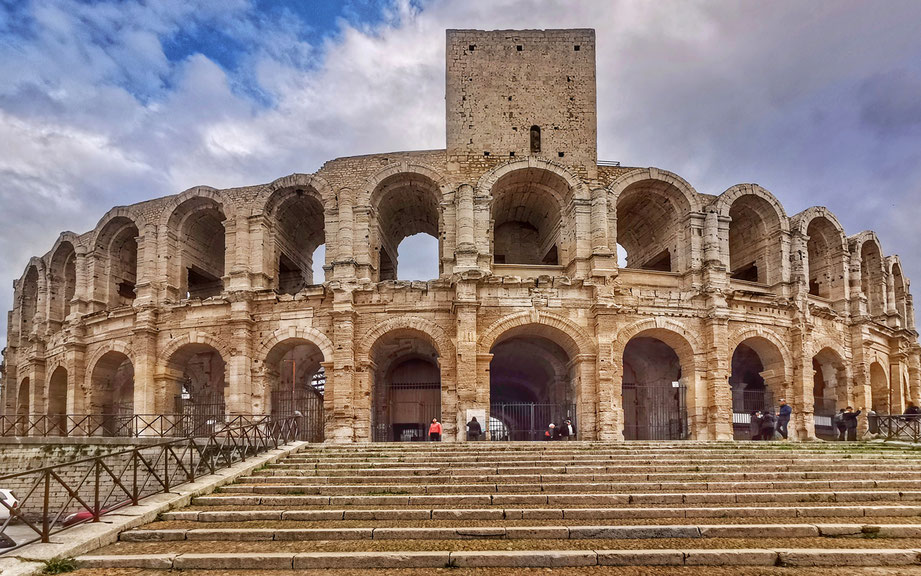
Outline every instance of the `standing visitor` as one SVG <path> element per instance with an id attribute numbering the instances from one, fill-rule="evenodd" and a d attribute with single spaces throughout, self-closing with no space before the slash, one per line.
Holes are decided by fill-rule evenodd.
<path id="1" fill-rule="evenodd" d="M 467 423 L 468 435 L 468 439 L 471 441 L 478 441 L 482 433 L 482 429 L 480 424 L 474 415 L 471 420 L 471 421 Z"/>
<path id="2" fill-rule="evenodd" d="M 566 440 L 572 440 L 575 436 L 575 431 L 572 425 L 571 420 L 567 418 L 563 423 L 561 427 L 560 435 L 561 439 Z"/>
<path id="3" fill-rule="evenodd" d="M 750 440 L 756 441 L 761 439 L 761 429 L 763 420 L 763 416 L 760 410 L 752 411 L 750 422 Z"/>
<path id="4" fill-rule="evenodd" d="M 852 407 L 848 406 L 843 414 L 846 430 L 846 441 L 856 441 L 856 436 L 858 424 L 858 416 L 862 410 L 858 409 L 855 413 Z"/>
<path id="5" fill-rule="evenodd" d="M 837 431 L 837 441 L 844 441 L 846 438 L 846 432 L 847 428 L 844 416 L 845 412 L 845 409 L 840 409 L 839 412 L 834 415 L 833 419 L 833 423 Z"/>
<path id="6" fill-rule="evenodd" d="M 544 434 L 544 441 L 550 441 L 554 439 L 556 432 L 555 428 L 556 428 L 554 423 L 550 423 L 547 429 Z"/>
<path id="7" fill-rule="evenodd" d="M 781 434 L 782 438 L 786 440 L 788 437 L 788 426 L 792 412 L 792 407 L 787 404 L 784 399 L 780 399 L 780 408 L 777 415 L 777 421 L 776 423 L 778 432 Z"/>
<path id="8" fill-rule="evenodd" d="M 442 425 L 438 422 L 437 418 L 433 418 L 429 430 L 429 437 L 430 441 L 440 441 L 442 432 Z"/>
<path id="9" fill-rule="evenodd" d="M 761 440 L 769 441 L 774 439 L 775 429 L 775 421 L 774 414 L 770 411 L 766 411 L 763 415 L 761 427 Z"/>
<path id="10" fill-rule="evenodd" d="M 906 416 L 906 420 L 914 420 L 918 419 L 921 414 L 921 408 L 920 408 L 912 402 L 908 402 L 904 415 Z"/>

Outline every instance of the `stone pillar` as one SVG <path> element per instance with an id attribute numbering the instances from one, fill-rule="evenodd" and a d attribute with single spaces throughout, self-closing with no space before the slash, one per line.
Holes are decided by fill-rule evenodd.
<path id="1" fill-rule="evenodd" d="M 86 247 L 80 243 L 75 246 L 75 262 L 76 276 L 75 291 L 71 302 L 70 315 L 65 320 L 75 321 L 82 315 L 88 312 L 91 293 L 92 272 L 89 268 Z"/>
<path id="2" fill-rule="evenodd" d="M 132 334 L 132 347 L 134 351 L 134 394 L 133 407 L 135 414 L 158 414 L 157 397 L 157 384 L 155 380 L 157 359 L 157 313 L 155 309 L 146 309 L 138 312 Z"/>
<path id="3" fill-rule="evenodd" d="M 492 196 L 479 194 L 474 197 L 474 242 L 476 246 L 477 260 L 479 269 L 485 271 L 491 271 L 493 262 L 493 238 L 492 234 L 493 228 L 493 221 L 491 212 Z"/>
<path id="4" fill-rule="evenodd" d="M 224 220 L 226 242 L 225 249 L 225 262 L 224 291 L 244 291 L 250 289 L 249 266 L 250 253 L 249 228 L 249 220 L 247 216 L 240 214 L 232 220 Z"/>
<path id="5" fill-rule="evenodd" d="M 617 262 L 614 244 L 609 237 L 608 205 L 607 201 L 608 191 L 602 187 L 591 190 L 591 213 L 590 222 L 591 254 L 590 273 L 593 277 L 617 275 Z"/>
<path id="6" fill-rule="evenodd" d="M 477 257 L 477 247 L 475 240 L 474 190 L 471 185 L 463 184 L 456 190 L 455 197 L 457 205 L 456 228 L 457 245 L 456 250 L 456 272 L 478 268 Z"/>
<path id="7" fill-rule="evenodd" d="M 273 223 L 263 213 L 247 218 L 247 224 L 249 231 L 248 237 L 249 255 L 249 268 L 250 288 L 254 290 L 266 290 L 274 288 L 277 269 Z"/>
<path id="8" fill-rule="evenodd" d="M 361 280 L 372 280 L 373 268 L 377 265 L 376 260 L 371 253 L 371 228 L 372 213 L 370 206 L 353 206 L 353 254 L 356 264 L 356 277 Z"/>
<path id="9" fill-rule="evenodd" d="M 856 251 L 849 260 L 849 271 L 848 275 L 850 294 L 850 313 L 852 317 L 858 317 L 866 315 L 869 313 L 868 299 L 870 295 L 862 292 L 862 264 L 859 252 L 856 249 L 856 243 L 851 243 L 852 249 Z"/>
<path id="10" fill-rule="evenodd" d="M 909 387 L 911 400 L 917 406 L 921 406 L 921 346 L 916 342 L 911 342 L 908 360 L 908 365 Z"/>
<path id="11" fill-rule="evenodd" d="M 489 353 L 478 353 L 476 356 L 476 390 L 475 405 L 486 406 L 486 422 L 482 425 L 485 439 L 490 439 L 489 427 L 491 408 L 490 385 L 490 365 L 493 355 Z"/>
<path id="12" fill-rule="evenodd" d="M 577 385 L 575 392 L 577 404 L 577 423 L 578 429 L 577 438 L 585 440 L 599 440 L 598 422 L 596 413 L 597 399 L 597 392 L 595 384 L 596 369 L 595 365 L 596 355 L 580 354 L 572 359 L 568 368 L 575 377 Z"/>
<path id="13" fill-rule="evenodd" d="M 353 211 L 354 193 L 350 188 L 342 188 L 337 195 L 338 201 L 337 228 L 336 235 L 337 241 L 335 246 L 332 246 L 327 238 L 327 258 L 329 262 L 329 256 L 334 256 L 332 279 L 336 280 L 343 279 L 350 279 L 356 277 L 356 263 L 354 245 L 356 230 L 355 215 Z"/>
<path id="14" fill-rule="evenodd" d="M 333 338 L 333 358 L 323 359 L 332 366 L 327 369 L 327 381 L 324 404 L 324 409 L 326 416 L 325 437 L 327 442 L 342 443 L 371 440 L 369 401 L 371 373 L 355 369 L 355 325 L 356 317 L 351 300 L 351 292 L 336 289 L 334 293 L 334 309 L 332 315 L 334 329 Z"/>
<path id="15" fill-rule="evenodd" d="M 890 271 L 892 266 L 886 266 L 887 272 L 885 275 L 886 287 L 886 304 L 887 326 L 894 328 L 901 327 L 902 323 L 899 316 L 895 293 L 894 276 Z"/>
<path id="16" fill-rule="evenodd" d="M 250 303 L 245 300 L 231 302 L 230 326 L 232 331 L 232 341 L 231 346 L 235 354 L 232 358 L 224 358 L 226 365 L 227 384 L 225 388 L 225 404 L 228 415 L 253 414 L 253 394 L 252 361 L 253 354 L 252 335 L 252 330 L 254 323 L 251 316 Z"/>
<path id="17" fill-rule="evenodd" d="M 466 440 L 466 423 L 473 414 L 482 414 L 477 420 L 483 419 L 480 423 L 484 433 L 489 421 L 485 420 L 489 408 L 488 381 L 485 383 L 487 394 L 481 394 L 482 383 L 478 383 L 477 358 L 477 343 L 478 337 L 477 322 L 478 302 L 476 281 L 459 281 L 455 286 L 454 312 L 456 320 L 456 358 L 455 363 L 457 408 L 454 417 L 457 433 L 457 440 Z M 470 191 L 469 206 L 469 244 L 472 248 L 472 187 Z M 443 421 L 447 421 L 447 415 L 443 413 Z"/>
<path id="18" fill-rule="evenodd" d="M 596 371 L 595 375 L 597 395 L 597 424 L 598 440 L 605 441 L 623 441 L 622 400 L 620 388 L 621 380 L 615 378 L 617 359 L 613 358 L 612 354 L 617 322 L 615 310 L 596 306 L 594 310 L 596 342 L 598 347 L 598 352 L 595 364 Z"/>
<path id="19" fill-rule="evenodd" d="M 809 323 L 808 319 L 803 319 L 800 324 L 791 329 L 791 335 L 793 358 L 793 380 L 783 391 L 784 397 L 793 409 L 792 417 L 788 430 L 792 439 L 816 440 L 814 420 L 814 371 L 812 363 L 813 352 L 810 340 L 811 334 L 808 328 Z M 776 397 L 775 402 L 780 400 Z"/>
<path id="20" fill-rule="evenodd" d="M 731 388 L 729 383 L 730 369 L 730 357 L 728 329 L 728 315 L 721 306 L 713 309 L 710 316 L 706 321 L 707 347 L 705 351 L 694 351 L 703 355 L 707 370 L 702 374 L 697 374 L 694 383 L 705 386 L 706 394 L 699 394 L 695 385 L 691 387 L 692 398 L 688 398 L 687 406 L 692 436 L 695 439 L 732 440 L 733 434 Z M 706 398 L 706 403 L 700 407 L 697 401 L 702 396 Z M 695 367 L 700 364 L 694 361 Z M 688 376 L 683 375 L 683 381 Z"/>
<path id="21" fill-rule="evenodd" d="M 907 354 L 900 352 L 896 352 L 889 355 L 889 413 L 894 415 L 904 413 L 908 399 L 904 397 L 904 393 L 902 381 L 903 369 L 907 361 Z"/>
<path id="22" fill-rule="evenodd" d="M 133 305 L 139 307 L 155 305 L 158 301 L 159 281 L 157 274 L 157 261 L 158 239 L 157 228 L 155 224 L 148 223 L 144 225 L 137 238 L 137 259 L 136 296 Z"/>

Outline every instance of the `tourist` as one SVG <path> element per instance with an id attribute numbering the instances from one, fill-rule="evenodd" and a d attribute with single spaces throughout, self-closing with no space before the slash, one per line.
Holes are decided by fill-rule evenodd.
<path id="1" fill-rule="evenodd" d="M 480 424 L 475 416 L 467 424 L 468 436 L 468 440 L 473 441 L 478 441 L 482 433 L 482 429 Z"/>
<path id="2" fill-rule="evenodd" d="M 550 423 L 547 429 L 544 434 L 544 441 L 550 441 L 555 439 L 556 431 L 556 427 L 554 423 Z"/>
<path id="3" fill-rule="evenodd" d="M 778 431 L 785 441 L 788 437 L 788 426 L 792 412 L 792 407 L 787 404 L 784 399 L 780 399 L 780 407 L 777 416 L 776 425 Z"/>
<path id="4" fill-rule="evenodd" d="M 575 432 L 573 428 L 571 420 L 567 418 L 560 427 L 559 431 L 559 435 L 562 440 L 572 440 L 575 436 Z"/>
<path id="5" fill-rule="evenodd" d="M 837 441 L 844 441 L 846 436 L 847 425 L 844 417 L 845 409 L 840 409 L 839 412 L 834 415 L 833 419 L 833 423 L 837 431 Z"/>
<path id="6" fill-rule="evenodd" d="M 921 418 L 921 408 L 920 408 L 912 402 L 908 402 L 904 415 L 906 416 L 905 420 L 916 420 Z"/>
<path id="7" fill-rule="evenodd" d="M 761 440 L 769 441 L 774 439 L 775 429 L 775 419 L 774 414 L 770 411 L 766 411 L 763 415 L 761 427 Z"/>
<path id="8" fill-rule="evenodd" d="M 433 418 L 429 430 L 429 437 L 430 441 L 440 441 L 442 432 L 442 425 L 438 422 L 437 418 Z"/>
<path id="9" fill-rule="evenodd" d="M 761 429 L 763 420 L 763 416 L 761 410 L 756 410 L 751 413 L 750 426 L 750 440 L 756 441 L 761 439 Z"/>
<path id="10" fill-rule="evenodd" d="M 845 410 L 843 414 L 846 430 L 846 441 L 856 441 L 856 437 L 858 424 L 857 416 L 861 413 L 862 409 L 858 409 L 855 413 L 851 406 L 848 406 Z"/>

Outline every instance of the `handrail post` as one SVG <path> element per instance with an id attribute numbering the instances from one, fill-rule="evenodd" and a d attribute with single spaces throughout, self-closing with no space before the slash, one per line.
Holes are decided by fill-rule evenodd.
<path id="1" fill-rule="evenodd" d="M 138 460 L 139 458 L 138 449 L 136 449 L 133 454 L 133 463 L 132 496 L 132 505 L 139 505 L 138 482 Z"/>
<path id="2" fill-rule="evenodd" d="M 93 522 L 99 522 L 100 520 L 101 505 L 100 500 L 100 485 L 101 465 L 101 461 L 100 457 L 97 457 L 94 462 L 95 469 L 94 474 L 95 481 L 94 482 L 94 501 Z"/>
<path id="3" fill-rule="evenodd" d="M 43 507 L 42 530 L 41 539 L 42 543 L 48 543 L 50 540 L 50 530 L 49 519 L 50 513 L 49 509 L 50 505 L 50 471 L 46 470 L 44 474 L 44 484 Z"/>

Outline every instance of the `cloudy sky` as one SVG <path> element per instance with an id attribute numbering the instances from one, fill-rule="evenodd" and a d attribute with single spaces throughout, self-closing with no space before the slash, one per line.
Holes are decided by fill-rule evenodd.
<path id="1" fill-rule="evenodd" d="M 825 205 L 838 215 L 848 234 L 871 228 L 880 235 L 885 253 L 900 253 L 909 278 L 921 277 L 921 4 L 916 1 L 643 2 L 535 0 L 395 1 L 167 0 L 92 2 L 69 0 L 0 0 L 0 310 L 12 308 L 12 279 L 20 277 L 29 257 L 47 252 L 61 230 L 87 232 L 110 207 L 175 193 L 199 184 L 223 187 L 262 183 L 293 172 L 313 172 L 326 160 L 344 155 L 444 147 L 444 29 L 590 27 L 597 29 L 599 158 L 639 166 L 654 165 L 678 172 L 701 192 L 716 194 L 739 182 L 757 182 L 778 196 L 791 216 L 811 205 Z M 0 345 L 5 344 L 6 314 L 0 316 Z M 411 275 L 426 275 L 426 270 L 405 270 Z"/>

